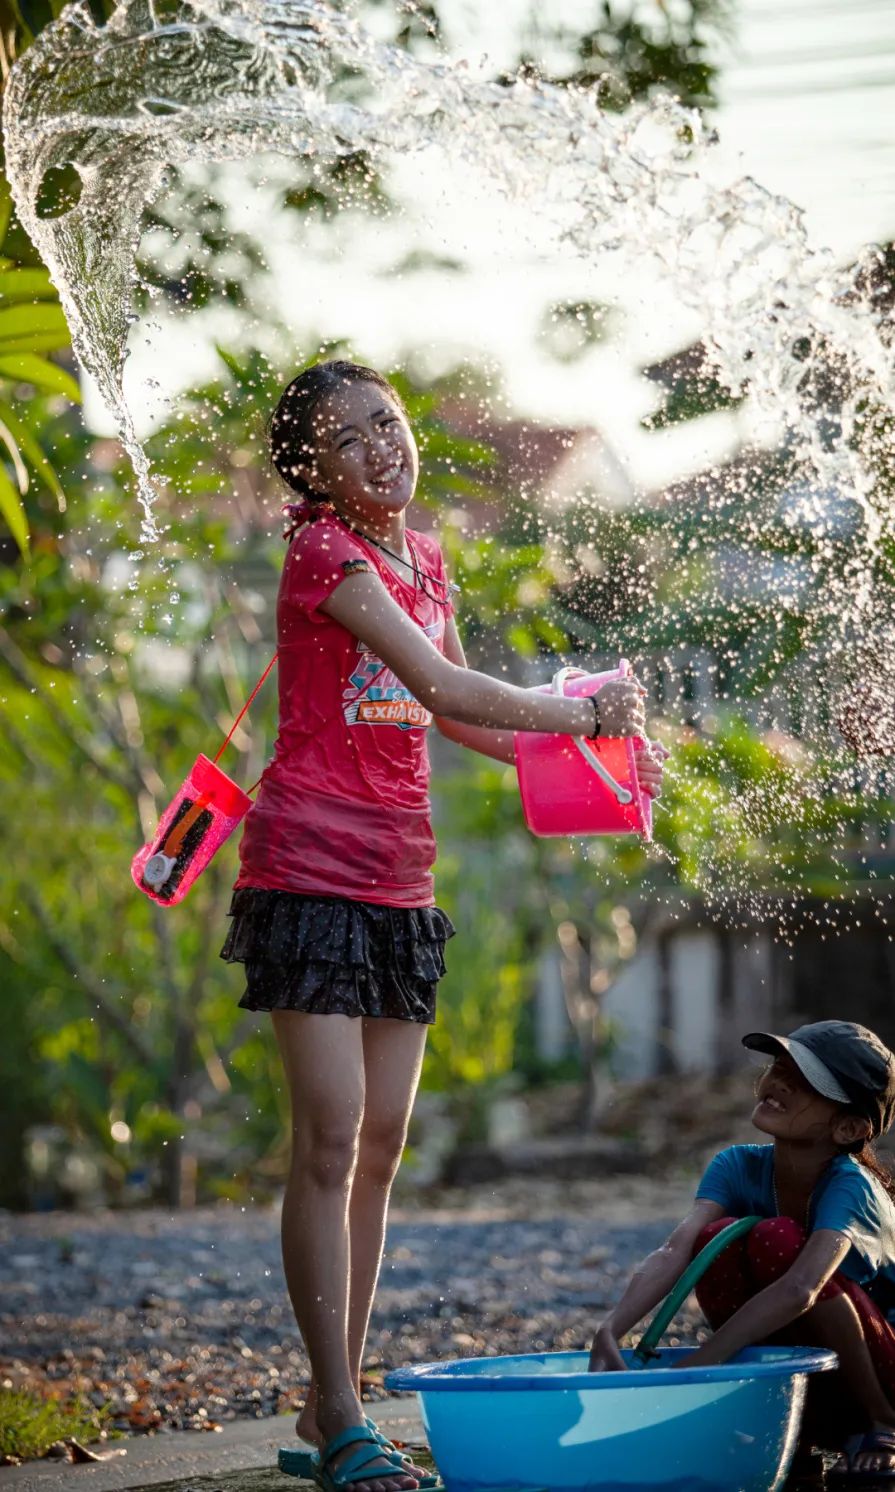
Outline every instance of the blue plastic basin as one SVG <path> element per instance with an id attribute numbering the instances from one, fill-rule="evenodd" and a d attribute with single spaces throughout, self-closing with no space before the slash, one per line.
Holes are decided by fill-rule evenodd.
<path id="1" fill-rule="evenodd" d="M 805 1348 L 748 1348 L 723 1366 L 679 1366 L 692 1349 L 665 1349 L 652 1367 L 605 1374 L 588 1374 L 586 1352 L 467 1359 L 410 1367 L 391 1372 L 385 1380 L 388 1388 L 417 1392 L 431 1450 L 449 1492 L 480 1492 L 484 1489 L 547 1489 L 551 1492 L 633 1492 L 648 1488 L 676 1492 L 773 1492 L 783 1485 L 796 1444 L 809 1374 L 837 1367 L 835 1353 Z"/>

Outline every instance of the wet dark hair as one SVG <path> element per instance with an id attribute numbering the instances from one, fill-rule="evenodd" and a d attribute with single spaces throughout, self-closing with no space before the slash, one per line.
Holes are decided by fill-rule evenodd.
<path id="1" fill-rule="evenodd" d="M 314 491 L 298 471 L 299 464 L 306 463 L 313 445 L 312 416 L 323 398 L 348 384 L 369 383 L 382 390 L 406 417 L 407 411 L 398 392 L 385 376 L 372 368 L 346 360 L 332 360 L 311 365 L 290 382 L 283 392 L 269 423 L 268 434 L 271 460 L 277 471 L 293 492 L 312 505 L 327 502 L 327 497 Z"/>
<path id="2" fill-rule="evenodd" d="M 877 1154 L 871 1142 L 867 1140 L 858 1140 L 852 1146 L 843 1147 L 845 1152 L 853 1155 L 856 1161 L 876 1178 L 890 1197 L 895 1201 L 895 1177 L 887 1163 L 883 1162 Z M 847 1113 L 863 1117 L 857 1110 L 847 1109 Z"/>

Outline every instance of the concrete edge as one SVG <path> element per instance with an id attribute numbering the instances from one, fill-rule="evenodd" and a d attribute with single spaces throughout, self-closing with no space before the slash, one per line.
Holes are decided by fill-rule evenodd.
<path id="1" fill-rule="evenodd" d="M 133 1492 L 179 1479 L 230 1475 L 241 1471 L 270 1469 L 275 1474 L 278 1447 L 295 1442 L 293 1414 L 228 1423 L 218 1432 L 175 1431 L 112 1442 L 109 1450 L 126 1448 L 127 1456 L 114 1456 L 107 1461 L 76 1464 L 43 1460 L 0 1470 L 0 1492 L 62 1492 L 79 1492 L 82 1487 L 92 1492 Z M 393 1437 L 416 1443 L 426 1443 L 415 1395 L 365 1405 L 366 1412 Z"/>

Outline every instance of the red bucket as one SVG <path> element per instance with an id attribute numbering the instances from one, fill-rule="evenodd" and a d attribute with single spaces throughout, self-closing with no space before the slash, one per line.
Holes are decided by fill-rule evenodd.
<path id="1" fill-rule="evenodd" d="M 515 756 L 524 816 L 531 831 L 542 837 L 638 834 L 648 841 L 652 838 L 652 808 L 650 796 L 641 791 L 636 773 L 635 750 L 647 743 L 641 738 L 599 738 L 592 740 L 564 734 L 521 732 L 514 734 Z M 583 696 L 595 694 L 606 682 L 630 676 L 630 665 L 623 658 L 616 669 L 592 675 L 568 667 L 559 671 L 549 685 L 539 686 L 539 692 Z"/>
<path id="2" fill-rule="evenodd" d="M 158 903 L 169 906 L 180 902 L 216 852 L 242 820 L 252 803 L 251 798 L 207 757 L 199 755 L 188 776 L 162 817 L 153 839 L 139 850 L 131 864 L 131 875 L 138 889 Z"/>

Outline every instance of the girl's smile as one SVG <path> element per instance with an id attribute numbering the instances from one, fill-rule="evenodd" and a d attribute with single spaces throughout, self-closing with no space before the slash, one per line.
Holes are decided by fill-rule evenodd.
<path id="1" fill-rule="evenodd" d="M 754 1126 L 777 1140 L 814 1143 L 828 1141 L 833 1149 L 832 1130 L 842 1114 L 841 1105 L 820 1095 L 809 1085 L 796 1064 L 788 1055 L 780 1054 L 762 1076 L 757 1089 L 758 1100 L 751 1117 Z"/>
<path id="2" fill-rule="evenodd" d="M 413 435 L 402 411 L 381 388 L 365 382 L 347 383 L 320 400 L 313 414 L 313 442 L 300 469 L 315 492 L 332 499 L 348 519 L 368 528 L 377 535 L 392 531 L 394 524 L 412 499 L 418 475 L 418 454 Z"/>

